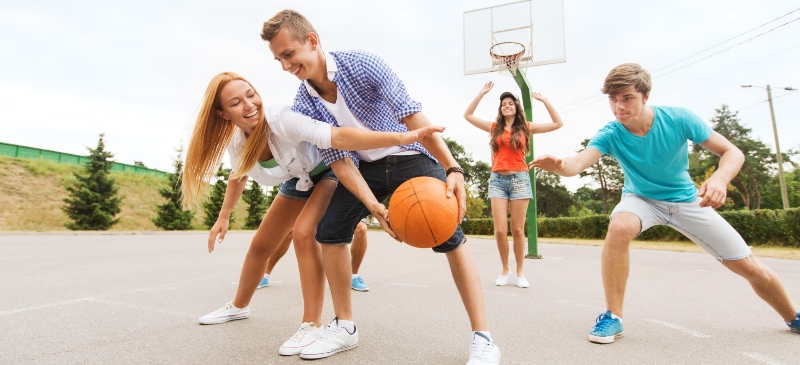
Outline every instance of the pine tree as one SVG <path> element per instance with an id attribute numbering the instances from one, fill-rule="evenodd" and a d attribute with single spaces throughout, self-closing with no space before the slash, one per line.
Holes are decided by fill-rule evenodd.
<path id="1" fill-rule="evenodd" d="M 273 186 L 267 193 L 265 204 L 268 210 L 275 198 L 278 194 L 280 187 L 280 185 L 276 185 L 278 186 Z"/>
<path id="2" fill-rule="evenodd" d="M 107 230 L 120 220 L 114 218 L 120 211 L 121 198 L 117 197 L 118 187 L 115 181 L 109 177 L 111 167 L 115 163 L 111 159 L 114 155 L 106 150 L 103 141 L 104 134 L 101 133 L 96 149 L 87 148 L 89 152 L 89 161 L 84 166 L 84 174 L 75 171 L 74 175 L 77 181 L 66 189 L 70 195 L 63 200 L 65 204 L 62 209 L 72 221 L 65 224 L 68 229 L 75 230 Z"/>
<path id="3" fill-rule="evenodd" d="M 249 205 L 247 210 L 248 214 L 244 224 L 244 229 L 257 229 L 259 226 L 267 210 L 267 196 L 262 190 L 259 184 L 252 180 L 251 180 L 248 187 L 243 194 L 243 200 Z"/>
<path id="4" fill-rule="evenodd" d="M 220 166 L 217 173 L 218 180 L 213 185 L 209 199 L 203 203 L 203 207 L 205 215 L 204 223 L 208 229 L 212 228 L 218 217 L 222 207 L 227 187 L 227 180 L 230 174 L 230 169 L 224 169 Z M 231 224 L 236 220 L 232 212 L 229 221 Z"/>
<path id="5" fill-rule="evenodd" d="M 167 200 L 165 204 L 157 205 L 157 217 L 151 220 L 158 227 L 167 230 L 187 230 L 191 229 L 191 223 L 194 217 L 194 212 L 190 210 L 182 210 L 182 193 L 181 189 L 182 183 L 182 174 L 183 166 L 182 157 L 183 147 L 178 150 L 178 155 L 174 162 L 175 172 L 169 175 L 169 184 L 159 190 L 159 194 Z"/>

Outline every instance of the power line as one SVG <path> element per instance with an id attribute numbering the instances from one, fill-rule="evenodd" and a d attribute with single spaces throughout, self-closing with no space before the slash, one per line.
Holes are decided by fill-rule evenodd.
<path id="1" fill-rule="evenodd" d="M 682 66 L 660 75 L 654 76 L 656 78 L 664 76 L 699 62 L 714 56 L 742 44 L 759 37 L 763 35 L 771 32 L 779 28 L 792 23 L 796 21 L 800 20 L 800 17 L 795 19 L 764 32 L 721 50 Z"/>
<path id="2" fill-rule="evenodd" d="M 679 60 L 672 63 L 654 71 L 653 72 L 654 74 L 660 71 L 668 68 L 683 61 L 705 52 L 739 37 L 740 37 L 755 30 L 775 21 L 798 11 L 800 11 L 800 8 L 798 8 L 777 18 L 776 18 L 758 26 L 740 34 L 703 50 Z"/>
<path id="3" fill-rule="evenodd" d="M 761 101 L 743 108 L 738 109 L 733 113 L 737 113 L 743 110 L 756 106 L 769 101 L 769 99 L 766 99 Z M 775 97 L 772 98 L 773 102 L 776 99 L 797 93 L 799 91 L 795 91 L 788 93 Z"/>

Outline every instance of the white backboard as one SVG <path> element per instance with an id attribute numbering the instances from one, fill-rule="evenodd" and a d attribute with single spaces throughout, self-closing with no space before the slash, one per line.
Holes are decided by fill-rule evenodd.
<path id="1" fill-rule="evenodd" d="M 502 42 L 517 42 L 526 47 L 519 64 L 520 68 L 563 62 L 566 61 L 564 33 L 564 23 L 563 0 L 528 0 L 474 10 L 464 12 L 464 75 L 501 71 L 500 66 L 490 55 L 492 45 Z"/>

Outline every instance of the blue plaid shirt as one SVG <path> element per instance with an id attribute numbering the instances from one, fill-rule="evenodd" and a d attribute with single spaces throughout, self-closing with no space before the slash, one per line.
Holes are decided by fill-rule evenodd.
<path id="1" fill-rule="evenodd" d="M 378 56 L 362 50 L 339 52 L 329 52 L 335 62 L 327 62 L 328 74 L 334 74 L 332 80 L 336 84 L 347 106 L 360 121 L 375 131 L 396 132 L 408 132 L 407 127 L 401 121 L 404 117 L 421 111 L 421 104 L 408 95 L 403 83 L 384 60 Z M 320 121 L 339 127 L 337 122 L 322 103 L 318 94 L 305 80 L 297 92 L 292 109 L 294 111 Z M 357 166 L 360 160 L 359 153 L 332 149 L 320 149 L 322 157 L 327 165 L 342 158 L 350 157 Z M 416 142 L 402 147 L 411 150 L 416 150 L 435 160 L 420 143 Z"/>

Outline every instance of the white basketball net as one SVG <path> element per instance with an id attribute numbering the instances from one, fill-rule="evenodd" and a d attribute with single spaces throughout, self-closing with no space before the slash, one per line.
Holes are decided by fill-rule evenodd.
<path id="1" fill-rule="evenodd" d="M 520 60 L 525 52 L 525 47 L 521 43 L 513 42 L 501 42 L 493 45 L 490 49 L 490 54 L 493 60 L 493 63 L 499 66 L 499 73 L 508 76 L 515 76 L 519 65 Z"/>

